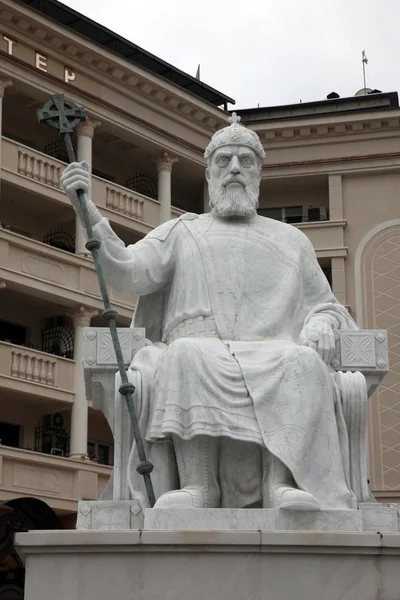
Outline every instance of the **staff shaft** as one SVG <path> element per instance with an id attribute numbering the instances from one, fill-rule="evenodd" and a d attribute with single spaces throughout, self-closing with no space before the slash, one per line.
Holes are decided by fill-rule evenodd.
<path id="1" fill-rule="evenodd" d="M 136 444 L 140 461 L 137 470 L 143 476 L 150 507 L 153 507 L 155 503 L 155 496 L 150 474 L 153 469 L 153 465 L 147 460 L 146 454 L 140 430 L 132 395 L 135 391 L 134 385 L 129 382 L 126 371 L 116 325 L 116 319 L 119 313 L 112 308 L 104 276 L 98 255 L 98 251 L 102 243 L 93 236 L 93 229 L 89 217 L 87 206 L 87 201 L 83 190 L 78 190 L 77 193 L 81 208 L 83 221 L 88 237 L 86 248 L 91 252 L 93 259 L 105 309 L 102 315 L 108 322 L 121 380 L 120 393 L 125 396 L 126 401 L 132 425 L 134 437 Z M 76 162 L 75 154 L 71 138 L 69 133 L 64 133 L 64 139 L 68 155 L 69 161 Z"/>

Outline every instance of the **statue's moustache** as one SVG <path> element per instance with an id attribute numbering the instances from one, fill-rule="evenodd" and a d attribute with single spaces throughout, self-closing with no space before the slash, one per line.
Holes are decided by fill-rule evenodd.
<path id="1" fill-rule="evenodd" d="M 228 176 L 222 181 L 222 185 L 224 188 L 231 183 L 238 183 L 242 185 L 244 187 L 246 187 L 246 181 L 240 176 Z"/>

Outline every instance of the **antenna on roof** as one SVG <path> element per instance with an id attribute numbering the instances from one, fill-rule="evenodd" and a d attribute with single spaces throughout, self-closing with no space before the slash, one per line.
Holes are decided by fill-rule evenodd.
<path id="1" fill-rule="evenodd" d="M 363 75 L 364 93 L 367 94 L 366 77 L 366 66 L 368 63 L 368 59 L 366 55 L 365 50 L 363 50 L 362 53 L 362 57 Z"/>

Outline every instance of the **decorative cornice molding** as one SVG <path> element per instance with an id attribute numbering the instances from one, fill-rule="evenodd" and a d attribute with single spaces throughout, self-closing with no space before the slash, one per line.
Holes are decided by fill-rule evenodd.
<path id="1" fill-rule="evenodd" d="M 164 136 L 168 139 L 176 142 L 198 153 L 202 156 L 205 148 L 194 144 L 185 139 L 173 134 L 170 132 L 117 106 L 112 104 L 104 99 L 100 99 L 89 92 L 83 91 L 72 83 L 68 83 L 68 88 L 72 90 L 79 95 L 101 104 L 103 106 L 139 124 Z M 10 56 L 4 52 L 0 50 L 0 58 L 3 56 L 7 58 L 11 61 L 32 72 L 37 72 L 34 66 L 26 63 L 14 56 Z M 53 75 L 49 73 L 41 73 L 41 76 L 57 84 L 61 83 L 61 81 Z"/>
<path id="2" fill-rule="evenodd" d="M 156 76 L 149 74 L 130 64 L 117 64 L 117 59 L 107 55 L 105 50 L 96 49 L 94 44 L 84 39 L 80 40 L 76 34 L 71 33 L 70 37 L 58 31 L 60 26 L 51 27 L 38 24 L 33 15 L 20 16 L 25 7 L 8 6 L 2 9 L 0 1 L 0 22 L 5 22 L 17 32 L 23 30 L 25 39 L 29 35 L 41 41 L 41 47 L 45 44 L 66 56 L 85 65 L 98 72 L 102 79 L 106 76 L 110 79 L 110 84 L 114 80 L 146 98 L 146 102 L 150 99 L 156 103 L 163 105 L 167 108 L 202 125 L 207 129 L 213 132 L 220 127 L 226 125 L 227 117 L 223 111 L 216 108 L 197 98 L 192 101 L 189 93 L 179 89 L 172 89 L 173 84 L 169 82 L 164 83 L 161 76 L 159 83 Z M 123 63 L 123 59 L 118 59 Z"/>
<path id="3" fill-rule="evenodd" d="M 338 122 L 333 122 L 334 115 L 327 116 L 331 122 L 324 124 L 309 124 L 305 125 L 297 124 L 291 126 L 286 122 L 275 123 L 272 127 L 270 123 L 265 123 L 264 127 L 260 124 L 248 126 L 256 131 L 260 138 L 268 147 L 275 143 L 304 141 L 321 138 L 319 139 L 367 133 L 373 134 L 387 130 L 394 131 L 400 129 L 400 110 L 398 117 L 385 117 L 381 115 L 371 116 L 367 117 L 360 114 L 354 115 L 354 121 Z"/>
<path id="4" fill-rule="evenodd" d="M 393 152 L 389 153 L 385 153 L 365 155 L 357 155 L 347 156 L 316 159 L 310 159 L 310 160 L 275 163 L 265 163 L 262 165 L 262 169 L 271 169 L 293 167 L 312 165 L 322 165 L 326 164 L 347 162 L 379 159 L 396 158 L 400 157 L 400 152 Z"/>

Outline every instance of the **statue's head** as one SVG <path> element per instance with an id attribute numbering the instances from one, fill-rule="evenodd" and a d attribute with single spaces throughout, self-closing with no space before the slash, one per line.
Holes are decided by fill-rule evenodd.
<path id="1" fill-rule="evenodd" d="M 261 168 L 265 153 L 258 136 L 255 132 L 239 124 L 240 118 L 234 112 L 230 118 L 231 124 L 215 133 L 205 151 L 204 156 L 207 162 L 206 177 L 209 185 L 210 207 L 218 216 L 227 217 L 239 216 L 244 217 L 254 215 L 258 206 L 259 190 L 261 175 Z"/>

